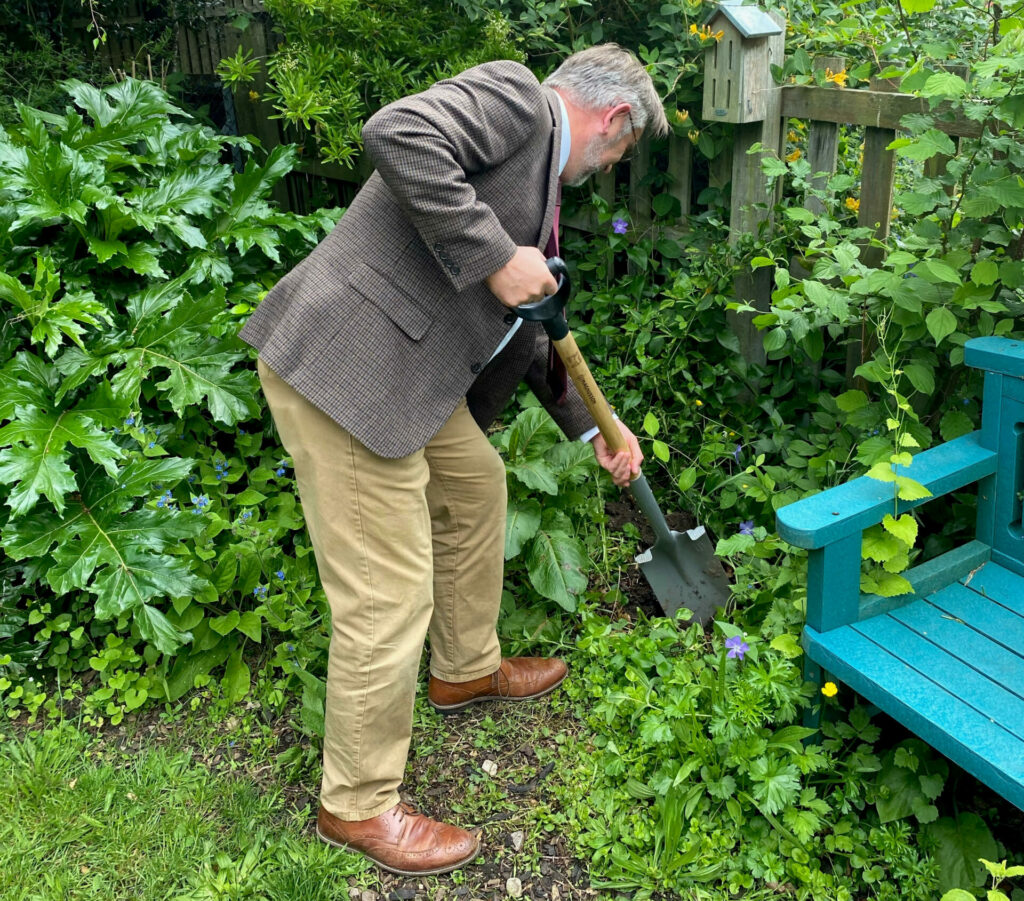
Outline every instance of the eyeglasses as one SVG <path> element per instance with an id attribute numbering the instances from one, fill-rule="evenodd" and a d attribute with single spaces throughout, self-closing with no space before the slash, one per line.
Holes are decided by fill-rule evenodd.
<path id="1" fill-rule="evenodd" d="M 640 138 L 637 138 L 637 130 L 631 115 L 631 111 L 627 109 L 627 115 L 633 142 L 620 158 L 620 162 L 627 162 L 631 160 L 635 157 Z"/>

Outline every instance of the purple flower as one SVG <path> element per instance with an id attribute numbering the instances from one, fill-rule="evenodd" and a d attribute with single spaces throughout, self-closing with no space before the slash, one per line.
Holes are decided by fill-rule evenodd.
<path id="1" fill-rule="evenodd" d="M 628 221 L 622 218 L 617 218 L 612 220 L 612 227 L 615 234 L 625 234 L 628 229 Z"/>
<path id="2" fill-rule="evenodd" d="M 739 463 L 740 455 L 742 451 L 743 447 L 742 443 L 737 444 L 733 452 L 733 455 L 737 463 Z"/>
<path id="3" fill-rule="evenodd" d="M 754 523 L 751 519 L 746 521 L 742 521 L 739 528 L 739 533 L 743 535 L 754 535 Z"/>
<path id="4" fill-rule="evenodd" d="M 727 638 L 725 642 L 725 647 L 729 649 L 727 655 L 728 658 L 736 658 L 740 660 L 744 659 L 745 653 L 749 650 L 749 646 L 740 635 Z"/>

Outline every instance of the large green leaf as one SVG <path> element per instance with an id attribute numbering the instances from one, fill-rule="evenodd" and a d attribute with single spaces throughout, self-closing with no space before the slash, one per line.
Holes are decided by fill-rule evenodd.
<path id="1" fill-rule="evenodd" d="M 576 539 L 563 532 L 555 531 L 549 532 L 540 530 L 528 548 L 527 565 L 532 584 L 542 595 L 554 601 L 568 611 L 575 611 L 577 603 L 576 596 L 586 589 L 587 581 L 585 570 L 590 565 L 583 545 Z"/>
<path id="2" fill-rule="evenodd" d="M 506 516 L 505 547 L 504 555 L 506 560 L 512 559 L 520 553 L 527 542 L 535 536 L 540 526 L 542 513 L 539 501 L 532 499 L 518 501 L 509 501 Z"/>
<path id="3" fill-rule="evenodd" d="M 981 858 L 993 860 L 998 856 L 998 847 L 987 825 L 976 813 L 962 813 L 955 818 L 945 817 L 927 826 L 929 836 L 936 846 L 935 858 L 939 864 L 939 882 L 941 891 L 963 886 L 982 887 L 987 880 L 987 874 L 983 865 L 979 862 Z"/>

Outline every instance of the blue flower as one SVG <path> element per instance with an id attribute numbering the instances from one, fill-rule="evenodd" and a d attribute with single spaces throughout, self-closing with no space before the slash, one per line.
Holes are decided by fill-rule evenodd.
<path id="1" fill-rule="evenodd" d="M 754 524 L 752 520 L 748 520 L 746 521 L 742 521 L 739 528 L 739 533 L 743 535 L 754 535 Z"/>
<path id="2" fill-rule="evenodd" d="M 622 218 L 617 218 L 612 220 L 612 227 L 615 234 L 625 234 L 628 229 L 628 221 Z"/>
<path id="3" fill-rule="evenodd" d="M 275 475 L 279 476 L 279 477 L 284 475 L 286 471 L 285 467 L 284 466 L 280 466 L 279 468 L 275 470 Z"/>
<path id="4" fill-rule="evenodd" d="M 294 652 L 296 647 L 292 644 L 287 644 L 286 647 L 289 652 Z"/>
<path id="5" fill-rule="evenodd" d="M 963 398 L 962 403 L 965 407 L 966 406 L 970 404 L 970 399 L 968 398 Z"/>
<path id="6" fill-rule="evenodd" d="M 131 415 L 124 420 L 124 426 L 131 426 L 135 424 L 135 419 L 133 415 Z"/>
<path id="7" fill-rule="evenodd" d="M 725 647 L 729 649 L 727 655 L 728 658 L 736 658 L 743 661 L 746 652 L 750 649 L 748 644 L 738 635 L 727 638 L 725 642 Z"/>
<path id="8" fill-rule="evenodd" d="M 737 463 L 739 463 L 740 455 L 742 451 L 743 447 L 742 443 L 737 444 L 733 452 L 733 455 Z"/>
<path id="9" fill-rule="evenodd" d="M 240 519 L 244 522 L 249 520 L 252 515 L 251 511 L 245 511 L 240 515 Z"/>
<path id="10" fill-rule="evenodd" d="M 279 569 L 279 570 L 275 572 L 275 576 L 280 580 L 284 580 L 285 579 L 285 575 L 284 571 Z"/>
<path id="11" fill-rule="evenodd" d="M 150 441 L 149 443 L 148 441 L 148 448 L 151 449 L 155 447 L 155 443 L 154 441 Z"/>
<path id="12" fill-rule="evenodd" d="M 240 427 L 238 430 L 238 434 L 244 436 L 246 433 L 244 429 Z"/>
<path id="13" fill-rule="evenodd" d="M 253 590 L 253 595 L 258 599 L 266 598 L 268 591 L 267 586 L 258 585 Z"/>

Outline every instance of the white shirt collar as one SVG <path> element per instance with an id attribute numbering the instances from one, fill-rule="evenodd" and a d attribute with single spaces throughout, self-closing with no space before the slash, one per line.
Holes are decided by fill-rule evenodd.
<path id="1" fill-rule="evenodd" d="M 564 170 L 569 158 L 571 146 L 571 137 L 568 113 L 564 102 L 558 92 L 555 92 L 560 106 L 561 114 L 561 139 L 559 165 L 558 172 L 560 176 Z"/>

